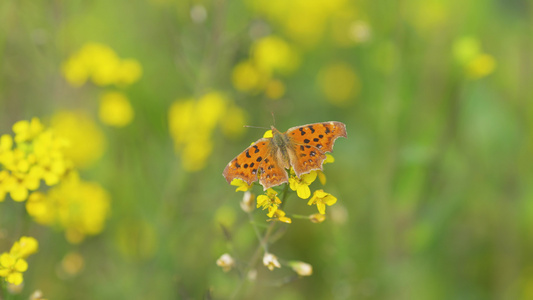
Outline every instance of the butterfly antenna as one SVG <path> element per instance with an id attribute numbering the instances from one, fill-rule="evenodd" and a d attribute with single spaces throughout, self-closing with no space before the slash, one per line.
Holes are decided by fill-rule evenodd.
<path id="1" fill-rule="evenodd" d="M 244 125 L 243 127 L 249 128 L 253 128 L 262 129 L 271 130 L 268 128 L 256 126 Z"/>
<path id="2" fill-rule="evenodd" d="M 273 126 L 277 125 L 275 123 L 275 116 L 272 110 L 271 113 L 273 121 Z"/>

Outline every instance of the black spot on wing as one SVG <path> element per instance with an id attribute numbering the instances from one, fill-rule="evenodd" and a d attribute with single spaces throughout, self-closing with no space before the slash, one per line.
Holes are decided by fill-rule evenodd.
<path id="1" fill-rule="evenodd" d="M 309 125 L 308 127 L 311 131 L 312 134 L 313 132 L 314 134 L 315 130 L 312 125 Z"/>
<path id="2" fill-rule="evenodd" d="M 262 159 L 262 157 L 260 156 L 255 160 L 258 162 L 260 162 Z"/>
<path id="3" fill-rule="evenodd" d="M 247 158 L 251 158 L 250 153 L 249 155 L 249 150 L 246 150 L 246 154 L 245 152 Z"/>
<path id="4" fill-rule="evenodd" d="M 300 131 L 302 136 L 306 134 L 303 128 L 299 128 L 299 132 Z"/>
<path id="5" fill-rule="evenodd" d="M 308 143 L 311 141 L 308 139 L 304 139 L 304 143 Z"/>
<path id="6" fill-rule="evenodd" d="M 257 145 L 253 145 L 253 149 L 254 147 L 255 149 L 254 153 L 258 153 L 260 151 Z"/>

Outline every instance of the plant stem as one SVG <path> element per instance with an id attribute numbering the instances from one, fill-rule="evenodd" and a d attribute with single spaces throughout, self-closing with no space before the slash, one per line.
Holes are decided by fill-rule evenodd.
<path id="1" fill-rule="evenodd" d="M 236 288 L 230 298 L 231 299 L 235 299 L 241 291 L 247 276 L 249 272 L 257 263 L 259 259 L 262 252 L 268 252 L 268 241 L 270 238 L 277 222 L 273 221 L 268 226 L 263 237 L 262 237 L 256 224 L 254 220 L 251 211 L 248 215 L 252 226 L 254 230 L 259 241 L 259 244 L 247 264 L 242 274 L 243 274 Z M 282 192 L 281 201 L 280 208 L 283 206 L 288 195 L 288 184 L 286 184 Z"/>

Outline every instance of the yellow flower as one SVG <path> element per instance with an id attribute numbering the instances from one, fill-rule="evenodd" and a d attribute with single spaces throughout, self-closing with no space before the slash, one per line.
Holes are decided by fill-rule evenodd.
<path id="1" fill-rule="evenodd" d="M 142 75 L 142 67 L 139 62 L 133 59 L 123 59 L 120 63 L 117 69 L 116 79 L 116 83 L 122 85 L 129 85 L 139 80 Z"/>
<path id="2" fill-rule="evenodd" d="M 267 82 L 270 75 L 263 70 L 259 69 L 252 61 L 247 60 L 237 64 L 233 69 L 232 74 L 232 81 L 233 85 L 237 90 L 245 92 L 252 92 L 261 90 Z"/>
<path id="3" fill-rule="evenodd" d="M 256 41 L 252 46 L 251 56 L 255 64 L 259 69 L 263 70 L 268 74 L 275 72 L 287 73 L 292 71 L 298 66 L 298 57 L 286 41 L 276 36 L 266 36 Z"/>
<path id="4" fill-rule="evenodd" d="M 9 192 L 8 187 L 6 183 L 10 181 L 10 176 L 9 172 L 5 170 L 1 170 L 0 173 L 0 202 L 4 201 L 5 198 L 8 192 Z"/>
<path id="5" fill-rule="evenodd" d="M 281 98 L 285 93 L 285 86 L 282 81 L 274 79 L 268 82 L 265 88 L 265 93 L 267 97 L 273 100 L 277 100 Z"/>
<path id="6" fill-rule="evenodd" d="M 496 66 L 496 62 L 493 56 L 487 54 L 483 54 L 476 57 L 466 65 L 467 74 L 470 78 L 475 79 L 481 78 L 493 73 Z"/>
<path id="7" fill-rule="evenodd" d="M 299 179 L 297 176 L 295 176 L 292 171 L 289 180 L 289 182 L 291 190 L 296 191 L 299 198 L 306 199 L 311 195 L 311 192 L 309 186 L 312 182 L 314 182 L 317 177 L 317 172 L 315 171 L 311 171 L 310 173 L 301 175 Z"/>
<path id="8" fill-rule="evenodd" d="M 309 200 L 308 205 L 311 205 L 316 204 L 318 210 L 320 214 L 325 214 L 326 205 L 330 206 L 336 203 L 337 199 L 337 198 L 328 193 L 325 192 L 321 189 L 315 191 L 312 198 Z"/>
<path id="9" fill-rule="evenodd" d="M 270 188 L 266 190 L 267 194 L 265 195 L 259 195 L 257 198 L 257 208 L 262 207 L 264 211 L 267 207 L 269 211 L 267 215 L 271 218 L 272 218 L 274 214 L 278 209 L 279 204 L 281 204 L 281 200 L 277 197 L 277 192 Z"/>
<path id="10" fill-rule="evenodd" d="M 57 135 L 62 137 L 69 141 L 68 146 L 64 148 L 64 153 L 78 168 L 87 168 L 102 157 L 106 147 L 106 142 L 104 134 L 93 119 L 86 113 L 82 111 L 59 111 L 52 116 L 51 127 Z"/>
<path id="11" fill-rule="evenodd" d="M 78 243 L 82 241 L 86 235 L 94 235 L 99 233 L 103 230 L 105 221 L 109 214 L 110 204 L 109 206 L 110 198 L 107 192 L 99 185 L 95 183 L 81 181 L 75 172 L 70 172 L 68 177 L 61 181 L 61 183 L 49 189 L 46 195 L 41 193 L 33 193 L 28 200 L 26 207 L 29 215 L 33 217 L 36 222 L 45 225 L 58 227 L 64 229 L 68 241 L 72 243 Z"/>
<path id="12" fill-rule="evenodd" d="M 15 257 L 12 255 L 7 253 L 3 253 L 0 257 L 0 277 L 5 277 L 7 282 L 17 285 L 21 284 L 23 282 L 23 278 L 22 273 L 26 271 L 28 267 L 27 263 L 24 259 Z"/>
<path id="13" fill-rule="evenodd" d="M 96 85 L 105 86 L 113 84 L 120 85 L 127 85 L 135 82 L 142 76 L 142 68 L 138 61 L 131 59 L 120 59 L 113 49 L 106 45 L 98 43 L 86 43 L 80 50 L 69 57 L 62 65 L 62 73 L 68 83 L 75 87 L 81 86 L 90 78 Z"/>
<path id="14" fill-rule="evenodd" d="M 264 255 L 263 259 L 263 263 L 268 269 L 272 271 L 275 268 L 281 268 L 281 265 L 278 260 L 277 256 L 274 255 L 270 253 L 266 252 Z"/>
<path id="15" fill-rule="evenodd" d="M 241 191 L 245 192 L 251 189 L 253 185 L 253 183 L 249 185 L 244 181 L 238 178 L 234 178 L 230 184 L 234 186 L 237 186 L 236 192 Z"/>
<path id="16" fill-rule="evenodd" d="M 23 278 L 22 273 L 26 271 L 28 267 L 28 265 L 25 258 L 32 254 L 36 252 L 38 248 L 38 241 L 31 237 L 22 236 L 19 241 L 15 242 L 11 249 L 9 253 L 4 252 L 0 256 L 0 277 L 6 278 L 6 281 L 10 283 L 15 285 L 19 285 L 23 282 Z"/>
<path id="17" fill-rule="evenodd" d="M 11 174 L 13 175 L 9 178 L 7 185 L 10 193 L 11 198 L 15 201 L 20 202 L 26 200 L 28 197 L 29 190 L 35 190 L 39 187 L 40 183 L 40 175 L 36 172 L 30 172 L 26 174 L 16 172 Z M 32 168 L 32 170 L 37 170 L 36 168 Z"/>
<path id="18" fill-rule="evenodd" d="M 35 238 L 31 237 L 23 236 L 18 240 L 20 241 L 15 242 L 10 251 L 10 254 L 15 257 L 22 258 L 26 258 L 30 255 L 36 253 L 38 250 L 38 242 Z"/>
<path id="19" fill-rule="evenodd" d="M 226 113 L 221 119 L 221 126 L 222 131 L 227 137 L 232 138 L 237 138 L 241 137 L 244 133 L 246 129 L 244 126 L 248 117 L 246 111 L 245 111 L 239 107 L 233 105 L 228 108 Z"/>
<path id="20" fill-rule="evenodd" d="M 288 223 L 288 224 L 292 223 L 292 219 L 288 217 L 286 217 L 286 213 L 282 210 L 280 209 L 276 209 L 273 215 L 268 217 L 270 217 L 272 218 L 266 221 L 271 221 L 276 220 L 284 223 Z"/>
<path id="21" fill-rule="evenodd" d="M 459 63 L 464 65 L 471 61 L 481 53 L 481 46 L 479 41 L 473 37 L 463 37 L 453 42 L 453 53 L 455 58 Z"/>
<path id="22" fill-rule="evenodd" d="M 41 123 L 39 119 L 34 117 L 31 121 L 22 120 L 14 124 L 12 129 L 15 134 L 15 140 L 17 143 L 29 141 L 33 140 L 36 137 L 43 131 L 44 127 Z"/>
<path id="23" fill-rule="evenodd" d="M 272 130 L 268 130 L 264 133 L 263 138 L 271 138 L 273 137 Z"/>
<path id="24" fill-rule="evenodd" d="M 105 124 L 116 127 L 123 127 L 131 123 L 134 116 L 134 112 L 132 107 L 127 97 L 123 93 L 117 92 L 107 92 L 101 96 L 100 100 L 99 113 L 99 117 L 101 121 Z"/>
<path id="25" fill-rule="evenodd" d="M 339 106 L 344 106 L 349 103 L 352 102 L 359 93 L 361 87 L 359 79 L 354 70 L 346 63 L 341 62 L 339 63 L 335 63 L 325 66 L 319 73 L 318 78 L 318 85 L 322 90 L 327 100 L 328 100 L 333 104 Z"/>

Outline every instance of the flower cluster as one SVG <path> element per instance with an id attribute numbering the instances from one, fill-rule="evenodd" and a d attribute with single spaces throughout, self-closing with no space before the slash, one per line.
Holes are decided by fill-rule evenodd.
<path id="1" fill-rule="evenodd" d="M 244 128 L 243 126 L 246 122 L 246 112 L 234 104 L 220 93 L 216 92 L 211 92 L 206 94 L 198 99 L 190 99 L 178 100 L 173 103 L 169 110 L 169 128 L 171 136 L 174 142 L 175 152 L 181 156 L 182 166 L 186 171 L 197 171 L 204 168 L 213 149 L 213 143 L 212 138 L 215 129 L 218 125 L 226 136 L 231 137 L 237 137 L 244 133 Z"/>
<path id="2" fill-rule="evenodd" d="M 62 72 L 65 78 L 71 85 L 76 87 L 81 86 L 90 80 L 95 84 L 100 86 L 117 85 L 129 85 L 139 80 L 142 74 L 142 68 L 138 61 L 131 59 L 122 59 L 108 46 L 98 43 L 86 43 L 80 50 L 73 54 L 63 63 Z"/>
<path id="3" fill-rule="evenodd" d="M 62 137 L 69 141 L 69 146 L 64 149 L 65 156 L 72 161 L 75 167 L 81 169 L 89 168 L 91 166 L 102 157 L 106 147 L 106 140 L 104 134 L 95 121 L 88 113 L 81 111 L 74 111 L 62 110 L 55 113 L 51 118 L 51 128 L 57 135 Z"/>
<path id="4" fill-rule="evenodd" d="M 454 42 L 453 51 L 455 58 L 464 69 L 467 77 L 471 79 L 478 79 L 490 75 L 496 67 L 496 61 L 492 55 L 482 52 L 480 42 L 476 39 L 472 37 L 462 37 Z"/>
<path id="5" fill-rule="evenodd" d="M 14 136 L 5 134 L 0 137 L 0 201 L 4 200 L 8 193 L 14 201 L 23 201 L 27 199 L 30 191 L 38 189 L 42 180 L 47 186 L 52 186 L 58 184 L 60 180 L 72 167 L 72 162 L 65 157 L 63 151 L 68 145 L 67 141 L 59 137 L 50 129 L 45 129 L 38 118 L 34 118 L 30 121 L 20 121 L 14 124 L 13 128 Z"/>
<path id="6" fill-rule="evenodd" d="M 271 99 L 279 99 L 285 94 L 285 86 L 280 80 L 275 78 L 275 74 L 287 74 L 295 70 L 298 65 L 298 56 L 293 48 L 285 41 L 279 37 L 275 36 L 266 36 L 257 40 L 252 44 L 250 56 L 248 59 L 242 61 L 235 66 L 232 72 L 232 81 L 235 88 L 240 91 L 255 93 L 264 92 L 267 97 Z"/>
<path id="7" fill-rule="evenodd" d="M 331 29 L 330 35 L 334 43 L 340 46 L 344 46 L 359 42 L 353 28 L 359 20 L 358 11 L 354 6 L 353 1 L 341 0 L 319 0 L 307 1 L 303 0 L 285 1 L 253 0 L 245 1 L 251 9 L 255 11 L 286 34 L 290 38 L 299 44 L 307 47 L 311 47 L 319 43 L 325 35 L 327 29 Z"/>
<path id="8" fill-rule="evenodd" d="M 72 172 L 60 184 L 49 189 L 46 193 L 40 192 L 34 192 L 30 195 L 26 204 L 26 209 L 28 213 L 37 223 L 58 228 L 64 229 L 67 240 L 72 243 L 78 243 L 82 241 L 86 235 L 94 235 L 99 233 L 103 230 L 105 221 L 110 212 L 110 197 L 107 192 L 97 183 L 82 181 L 76 172 Z"/>
<path id="9" fill-rule="evenodd" d="M 63 64 L 62 70 L 64 76 L 68 83 L 75 87 L 81 86 L 90 80 L 96 85 L 103 87 L 112 85 L 120 87 L 126 87 L 138 81 L 142 75 L 142 68 L 139 62 L 133 59 L 122 59 L 108 46 L 97 43 L 86 43 L 80 50 L 69 57 Z M 132 122 L 134 115 L 134 111 L 127 96 L 122 91 L 107 91 L 101 95 L 98 112 L 100 119 L 104 124 L 115 127 L 124 127 Z"/>
<path id="10" fill-rule="evenodd" d="M 23 236 L 20 240 L 14 243 L 9 252 L 0 253 L 0 277 L 3 277 L 8 282 L 15 285 L 20 285 L 23 281 L 23 277 L 22 273 L 26 271 L 28 267 L 28 265 L 25 259 L 30 255 L 38 251 L 38 243 L 35 238 Z"/>

